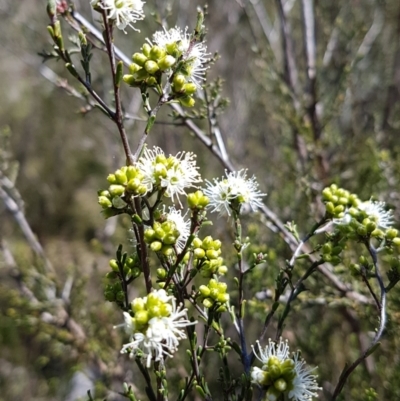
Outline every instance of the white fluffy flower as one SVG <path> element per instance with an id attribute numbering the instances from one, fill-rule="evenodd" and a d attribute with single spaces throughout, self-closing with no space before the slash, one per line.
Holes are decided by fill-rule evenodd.
<path id="1" fill-rule="evenodd" d="M 159 361 L 163 360 L 165 356 L 171 356 L 177 350 L 180 340 L 185 339 L 186 335 L 183 329 L 187 326 L 198 323 L 189 321 L 187 317 L 187 310 L 181 304 L 177 306 L 174 296 L 168 296 L 164 290 L 153 291 L 148 297 L 136 299 L 132 304 L 132 308 L 136 310 L 133 318 L 129 313 L 124 312 L 125 323 L 123 325 L 126 331 L 130 336 L 130 342 L 122 346 L 121 353 L 128 353 L 134 356 L 140 356 L 146 359 L 146 366 L 150 367 L 152 359 Z M 143 322 L 143 315 L 147 315 L 152 316 L 147 322 Z M 136 318 L 143 312 L 141 317 Z M 157 316 L 152 315 L 158 312 Z"/>
<path id="2" fill-rule="evenodd" d="M 204 78 L 205 72 L 208 68 L 203 65 L 209 60 L 209 56 L 206 45 L 202 42 L 191 42 L 191 35 L 187 33 L 188 28 L 186 27 L 184 31 L 180 27 L 175 27 L 168 30 L 159 31 L 154 34 L 152 39 L 154 43 L 168 52 L 174 45 L 182 57 L 184 73 L 190 81 L 194 83 L 199 88 Z"/>
<path id="3" fill-rule="evenodd" d="M 257 341 L 257 351 L 253 346 L 253 351 L 257 359 L 262 362 L 263 368 L 253 367 L 251 373 L 252 382 L 266 389 L 266 399 L 272 401 L 280 399 L 284 393 L 289 400 L 298 401 L 310 401 L 313 397 L 317 397 L 319 388 L 316 382 L 316 376 L 310 373 L 315 369 L 306 368 L 304 360 L 300 359 L 298 352 L 291 357 L 289 356 L 289 344 L 281 339 L 278 344 L 270 340 L 267 346 L 263 349 Z"/>
<path id="4" fill-rule="evenodd" d="M 202 181 L 196 165 L 195 154 L 188 152 L 180 152 L 175 156 L 170 155 L 167 159 L 164 153 L 158 146 L 151 150 L 146 148 L 143 155 L 138 162 L 138 167 L 144 175 L 143 183 L 148 187 L 149 193 L 155 189 L 165 189 L 165 195 L 174 200 L 175 195 L 179 200 L 179 195 L 185 194 L 185 189 L 191 187 L 196 187 L 195 184 Z"/>
<path id="5" fill-rule="evenodd" d="M 207 181 L 207 187 L 204 191 L 204 194 L 209 197 L 210 200 L 209 207 L 212 208 L 212 212 L 218 211 L 223 215 L 225 211 L 229 216 L 231 213 L 232 203 L 236 202 L 240 204 L 248 204 L 251 208 L 254 211 L 263 205 L 261 199 L 265 195 L 258 190 L 258 184 L 254 176 L 248 179 L 246 169 L 243 169 L 237 172 L 225 172 L 227 178 L 223 178 L 220 180 L 214 179 L 214 182 Z"/>
<path id="6" fill-rule="evenodd" d="M 140 0 L 91 0 L 92 6 L 99 6 L 107 11 L 108 19 L 112 19 L 116 21 L 116 25 L 118 29 L 123 30 L 126 34 L 125 29 L 128 26 L 135 30 L 137 30 L 132 24 L 139 20 L 144 19 L 143 6 L 144 2 Z"/>
<path id="7" fill-rule="evenodd" d="M 359 206 L 359 209 L 363 211 L 367 215 L 369 219 L 375 222 L 377 226 L 381 228 L 386 229 L 390 228 L 393 224 L 393 216 L 391 210 L 386 210 L 386 206 L 385 202 L 371 201 L 362 202 Z"/>
<path id="8" fill-rule="evenodd" d="M 183 250 L 183 249 L 190 234 L 190 224 L 191 226 L 190 220 L 185 220 L 186 214 L 182 216 L 181 210 L 177 210 L 174 206 L 169 208 L 167 215 L 167 220 L 172 221 L 175 225 L 180 234 L 177 240 L 176 245 L 179 251 Z M 165 206 L 164 209 L 165 212 Z"/>

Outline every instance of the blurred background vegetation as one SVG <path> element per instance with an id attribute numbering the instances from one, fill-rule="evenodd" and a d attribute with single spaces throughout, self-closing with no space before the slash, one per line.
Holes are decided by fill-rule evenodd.
<path id="1" fill-rule="evenodd" d="M 128 225 L 123 219 L 104 221 L 97 203 L 97 190 L 106 186 L 105 176 L 125 162 L 117 130 L 98 110 L 88 110 L 84 93 L 60 63 L 54 60 L 44 63 L 37 53 L 51 50 L 44 0 L 0 1 L 0 178 L 3 195 L 0 204 L 0 389 L 0 401 L 27 400 L 43 401 L 84 399 L 88 388 L 97 399 L 117 400 L 122 380 L 140 386 L 140 380 L 130 361 L 118 354 L 123 335 L 112 327 L 122 321 L 120 312 L 103 299 L 104 274 L 119 242 L 129 246 L 126 236 Z M 221 77 L 225 82 L 217 100 L 230 99 L 229 106 L 215 109 L 208 104 L 209 115 L 216 115 L 212 125 L 203 114 L 194 120 L 207 134 L 219 128 L 231 160 L 237 168 L 247 167 L 257 177 L 261 190 L 268 193 L 266 204 L 284 223 L 294 220 L 303 236 L 324 213 L 319 196 L 323 187 L 334 182 L 366 199 L 373 198 L 386 201 L 400 221 L 399 169 L 400 165 L 400 5 L 399 0 L 302 0 L 208 0 L 207 47 L 221 56 L 209 72 L 210 82 Z M 370 341 L 378 321 L 374 305 L 347 296 L 322 275 L 307 284 L 309 289 L 290 316 L 284 334 L 312 365 L 318 365 L 322 400 L 328 399 L 346 362 L 352 362 Z M 389 292 L 389 323 L 380 349 L 355 371 L 343 393 L 342 400 L 400 400 L 399 289 Z M 247 295 L 251 301 L 246 323 L 250 342 L 257 338 L 260 326 L 271 305 L 270 294 L 277 271 L 291 255 L 291 250 L 264 216 L 254 215 L 247 217 L 247 233 L 254 242 L 249 252 L 268 252 L 269 262 L 248 278 Z M 129 57 L 163 23 L 194 27 L 197 7 L 206 5 L 202 0 L 147 0 L 147 19 L 137 25 L 142 33 L 118 33 L 117 44 Z M 224 168 L 179 120 L 171 126 L 171 110 L 165 107 L 148 141 L 173 154 L 181 150 L 196 151 L 204 178 L 222 177 Z M 138 118 L 126 123 L 133 148 L 145 127 L 145 117 L 137 91 L 124 90 L 125 111 Z M 111 85 L 105 53 L 93 53 L 93 86 L 111 104 Z M 215 219 L 211 235 L 225 237 L 226 260 L 233 265 L 228 256 L 232 241 L 232 228 L 224 219 Z M 368 298 L 367 289 L 348 274 L 345 263 L 332 271 L 346 285 Z M 185 375 L 184 359 L 177 355 L 171 365 L 170 375 L 176 383 Z M 86 0 L 75 0 L 75 8 L 95 25 L 98 18 Z M 27 238 L 21 229 L 23 214 L 36 237 Z M 315 21 L 315 75 L 311 37 L 306 34 Z M 72 85 L 83 100 L 67 93 L 65 85 Z M 211 373 L 218 362 L 211 356 L 207 359 Z M 349 250 L 349 261 L 357 259 L 359 249 Z M 6 200 L 11 197 L 15 202 L 13 214 Z M 65 33 L 75 34 L 63 21 Z"/>

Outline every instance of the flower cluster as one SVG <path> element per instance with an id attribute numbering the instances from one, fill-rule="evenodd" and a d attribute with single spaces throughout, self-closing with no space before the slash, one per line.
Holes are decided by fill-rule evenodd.
<path id="1" fill-rule="evenodd" d="M 386 203 L 371 200 L 365 201 L 361 201 L 355 194 L 351 194 L 347 191 L 332 184 L 331 186 L 324 189 L 322 193 L 326 208 L 326 213 L 340 230 L 347 233 L 348 237 L 374 237 L 381 241 L 385 239 L 387 243 L 395 243 L 400 242 L 400 238 L 396 238 L 398 233 L 396 229 L 392 228 L 393 222 L 393 215 L 391 210 L 387 210 Z"/>
<path id="2" fill-rule="evenodd" d="M 204 278 L 210 278 L 214 275 L 224 275 L 228 270 L 227 266 L 223 265 L 223 259 L 221 256 L 221 240 L 214 240 L 211 236 L 207 236 L 202 240 L 197 237 L 193 239 L 191 251 L 185 255 L 184 261 L 188 261 L 193 254 L 193 264 Z"/>
<path id="3" fill-rule="evenodd" d="M 199 295 L 200 299 L 205 307 L 209 309 L 214 308 L 216 309 L 216 312 L 224 312 L 228 309 L 228 305 L 230 298 L 229 294 L 227 292 L 227 283 L 219 282 L 215 279 L 211 279 L 207 285 L 201 285 L 199 288 Z"/>
<path id="4" fill-rule="evenodd" d="M 107 18 L 114 21 L 118 29 L 123 30 L 126 34 L 125 28 L 128 26 L 135 30 L 137 30 L 133 25 L 136 21 L 144 19 L 143 6 L 144 2 L 140 0 L 91 0 L 91 5 L 95 8 L 100 8 L 107 11 Z"/>
<path id="5" fill-rule="evenodd" d="M 124 166 L 108 176 L 107 179 L 110 185 L 108 189 L 99 191 L 98 203 L 102 206 L 104 217 L 109 217 L 119 213 L 126 208 L 133 197 L 150 195 L 156 191 L 161 191 L 165 196 L 169 197 L 173 200 L 180 195 L 185 195 L 185 188 L 195 187 L 195 184 L 202 181 L 196 165 L 195 155 L 191 153 L 180 152 L 175 156 L 166 157 L 164 153 L 158 146 L 151 150 L 146 148 L 143 155 L 135 166 Z M 170 217 L 173 219 L 177 216 L 177 212 L 172 212 Z M 207 202 L 207 200 L 204 196 L 201 201 L 204 206 Z"/>
<path id="6" fill-rule="evenodd" d="M 195 187 L 195 184 L 202 181 L 196 165 L 195 156 L 193 153 L 181 152 L 174 156 L 166 157 L 164 153 L 158 146 L 151 150 L 146 148 L 143 155 L 140 159 L 137 165 L 140 170 L 144 175 L 144 182 L 150 192 L 157 190 L 162 190 L 165 196 L 170 197 L 173 201 L 175 196 L 184 195 L 186 188 Z"/>
<path id="7" fill-rule="evenodd" d="M 218 211 L 221 214 L 227 213 L 229 216 L 234 209 L 238 213 L 242 205 L 247 203 L 253 211 L 263 206 L 261 198 L 267 195 L 262 193 L 258 190 L 258 184 L 254 176 L 251 178 L 247 178 L 247 169 L 243 169 L 237 172 L 225 172 L 227 178 L 221 178 L 220 180 L 214 179 L 214 182 L 207 181 L 207 187 L 204 191 L 205 195 L 209 197 L 210 201 L 209 207 L 212 208 L 212 212 Z"/>
<path id="8" fill-rule="evenodd" d="M 190 220 L 185 221 L 180 210 L 177 210 L 173 207 L 171 207 L 168 213 L 161 216 L 159 221 L 155 222 L 152 227 L 147 229 L 144 236 L 146 242 L 150 245 L 150 249 L 156 252 L 160 252 L 165 256 L 172 256 L 175 252 L 174 248 L 179 251 L 183 249 L 190 234 Z"/>
<path id="9" fill-rule="evenodd" d="M 176 351 L 180 341 L 187 337 L 183 329 L 187 326 L 197 323 L 189 321 L 187 317 L 187 309 L 184 309 L 182 305 L 176 305 L 176 301 L 174 297 L 167 294 L 166 291 L 161 289 L 153 292 L 142 298 L 136 298 L 131 304 L 133 316 L 128 312 L 124 312 L 125 323 L 123 325 L 126 331 L 131 337 L 129 342 L 123 346 L 121 353 L 128 353 L 134 356 L 140 356 L 146 359 L 146 366 L 150 368 L 151 360 L 160 361 L 166 356 L 171 356 Z"/>
<path id="10" fill-rule="evenodd" d="M 144 84 L 148 86 L 156 86 L 161 84 L 162 74 L 167 73 L 172 83 L 171 88 L 173 93 L 172 97 L 179 100 L 181 104 L 188 107 L 192 107 L 195 101 L 192 96 L 201 85 L 206 69 L 204 65 L 208 61 L 208 57 L 206 45 L 202 42 L 196 42 L 187 32 L 187 27 L 184 32 L 180 28 L 176 27 L 170 29 L 157 32 L 153 35 L 152 41 L 148 40 L 142 47 L 140 52 L 134 53 L 132 57 L 133 62 L 130 66 L 130 74 L 125 75 L 123 78 L 125 82 L 134 87 L 138 87 Z"/>
<path id="11" fill-rule="evenodd" d="M 299 401 L 308 401 L 317 396 L 317 391 L 320 389 L 315 380 L 317 376 L 310 374 L 315 369 L 306 368 L 304 360 L 300 359 L 298 352 L 290 358 L 288 342 L 283 342 L 281 338 L 278 344 L 269 340 L 269 344 L 264 348 L 257 342 L 258 351 L 253 347 L 253 351 L 258 360 L 262 362 L 262 368 L 253 367 L 251 373 L 252 382 L 262 387 L 266 390 L 266 399 L 270 401 L 275 401 L 282 398 L 282 394 L 290 400 Z"/>

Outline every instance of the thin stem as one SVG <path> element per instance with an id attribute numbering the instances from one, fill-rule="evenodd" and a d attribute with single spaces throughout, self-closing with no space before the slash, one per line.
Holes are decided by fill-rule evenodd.
<path id="1" fill-rule="evenodd" d="M 364 242 L 364 244 L 368 251 L 372 259 L 374 266 L 377 280 L 379 285 L 380 291 L 380 302 L 378 301 L 379 308 L 380 314 L 380 323 L 377 331 L 374 338 L 371 343 L 369 347 L 348 367 L 343 370 L 340 376 L 339 381 L 336 387 L 332 396 L 331 401 L 335 401 L 341 392 L 347 380 L 351 374 L 361 362 L 363 362 L 368 356 L 374 352 L 378 345 L 381 337 L 385 328 L 386 322 L 386 292 L 385 288 L 379 268 L 377 260 L 377 255 L 376 251 L 373 247 L 368 240 Z"/>
<path id="2" fill-rule="evenodd" d="M 107 15 L 107 11 L 102 8 L 102 15 L 105 28 L 105 42 L 109 59 L 112 74 L 114 90 L 114 95 L 115 105 L 116 111 L 115 111 L 113 120 L 114 120 L 117 126 L 121 139 L 126 157 L 126 165 L 133 165 L 134 161 L 124 126 L 123 119 L 122 105 L 120 95 L 120 82 L 118 82 L 116 67 L 115 54 L 113 40 L 113 27 L 112 23 L 108 21 Z"/>

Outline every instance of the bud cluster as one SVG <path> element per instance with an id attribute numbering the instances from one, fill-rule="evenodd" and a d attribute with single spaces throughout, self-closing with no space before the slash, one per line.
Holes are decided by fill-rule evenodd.
<path id="1" fill-rule="evenodd" d="M 193 248 L 191 252 L 193 256 L 194 265 L 200 272 L 203 278 L 210 278 L 214 275 L 224 275 L 228 270 L 227 266 L 223 265 L 223 258 L 219 255 L 221 255 L 221 240 L 213 240 L 212 236 L 207 236 L 202 240 L 198 237 L 193 240 L 192 244 Z M 190 253 L 186 254 L 186 259 L 189 259 Z"/>
<path id="2" fill-rule="evenodd" d="M 149 321 L 153 318 L 160 318 L 167 317 L 171 314 L 172 310 L 172 305 L 167 302 L 168 298 L 158 296 L 162 290 L 158 292 L 154 292 L 147 295 L 149 296 L 142 298 L 137 298 L 132 301 L 131 306 L 132 312 L 134 313 L 134 317 L 132 317 L 132 325 L 135 329 L 136 332 L 145 332 L 148 326 Z"/>
<path id="3" fill-rule="evenodd" d="M 333 184 L 329 187 L 326 187 L 322 192 L 323 201 L 325 202 L 326 212 L 328 216 L 335 218 L 344 218 L 346 209 L 350 214 L 358 209 L 355 209 L 362 203 L 357 196 L 344 189 L 340 188 L 335 184 Z"/>
<path id="4" fill-rule="evenodd" d="M 218 312 L 224 312 L 227 310 L 230 297 L 227 291 L 227 283 L 219 282 L 215 279 L 211 279 L 207 285 L 201 285 L 199 288 L 199 297 L 205 307 L 209 309 L 214 308 Z"/>
<path id="5" fill-rule="evenodd" d="M 130 73 L 124 76 L 123 80 L 132 87 L 155 87 L 160 89 L 163 74 L 167 74 L 170 85 L 171 92 L 169 94 L 170 100 L 177 99 L 184 106 L 189 107 L 193 107 L 195 103 L 193 96 L 200 85 L 198 81 L 204 79 L 204 73 L 206 69 L 203 65 L 208 59 L 208 55 L 206 52 L 206 46 L 202 43 L 197 43 L 187 32 L 176 27 L 169 30 L 156 32 L 153 36 L 153 42 L 149 40 L 142 46 L 141 51 L 133 54 L 132 58 L 133 62 L 129 67 Z"/>
<path id="6" fill-rule="evenodd" d="M 161 252 L 165 256 L 172 256 L 175 252 L 174 247 L 180 237 L 180 233 L 177 228 L 175 222 L 168 220 L 161 223 L 159 222 L 155 222 L 152 228 L 145 229 L 144 238 L 146 242 L 154 252 Z"/>
<path id="7" fill-rule="evenodd" d="M 137 253 L 128 257 L 125 255 L 121 261 L 112 258 L 109 262 L 109 266 L 111 267 L 111 271 L 106 274 L 106 278 L 111 281 L 118 279 L 115 283 L 110 283 L 106 285 L 104 293 L 105 297 L 107 301 L 121 303 L 124 301 L 125 297 L 124 290 L 123 292 L 121 281 L 129 282 L 133 280 L 138 277 L 141 273 L 140 264 L 139 259 Z"/>
<path id="8" fill-rule="evenodd" d="M 202 210 L 206 208 L 210 201 L 209 199 L 202 191 L 198 190 L 197 192 L 191 193 L 187 195 L 187 202 L 190 209 L 195 210 Z"/>
<path id="9" fill-rule="evenodd" d="M 144 175 L 137 167 L 131 166 L 124 166 L 117 170 L 116 170 L 114 174 L 109 174 L 107 180 L 110 184 L 109 189 L 99 191 L 98 203 L 100 204 L 104 211 L 106 211 L 113 208 L 120 209 L 126 206 L 125 200 L 131 196 L 142 196 L 146 194 L 148 190 L 147 186 L 143 183 Z"/>

